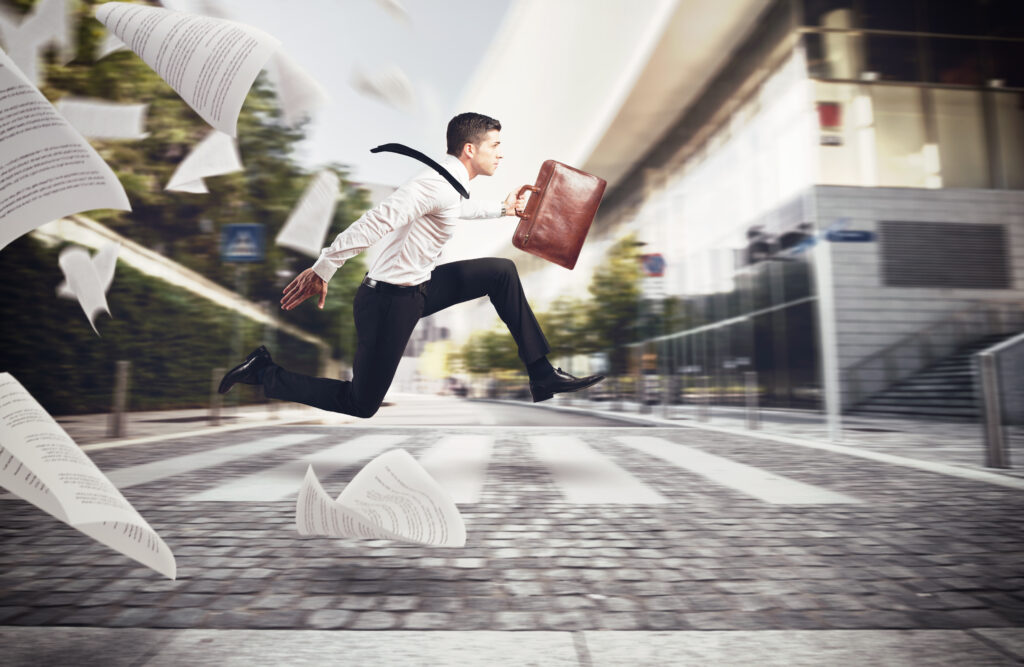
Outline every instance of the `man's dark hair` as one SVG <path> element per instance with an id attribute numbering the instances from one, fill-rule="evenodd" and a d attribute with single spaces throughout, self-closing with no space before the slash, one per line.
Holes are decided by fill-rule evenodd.
<path id="1" fill-rule="evenodd" d="M 447 142 L 447 153 L 457 157 L 461 154 L 462 149 L 466 143 L 477 145 L 482 141 L 487 133 L 492 130 L 501 130 L 501 125 L 498 120 L 478 113 L 467 112 L 458 115 L 451 119 L 448 125 L 446 134 Z"/>

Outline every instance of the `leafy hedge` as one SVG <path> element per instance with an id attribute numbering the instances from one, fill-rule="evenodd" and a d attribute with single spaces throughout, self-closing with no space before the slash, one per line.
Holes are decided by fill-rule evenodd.
<path id="1" fill-rule="evenodd" d="M 245 354 L 263 341 L 265 327 L 180 288 L 143 274 L 120 262 L 107 299 L 113 319 L 101 313 L 96 320 L 101 337 L 95 335 L 77 301 L 57 298 L 54 289 L 64 279 L 57 263 L 61 247 L 48 247 L 27 235 L 0 251 L 0 372 L 11 372 L 52 415 L 108 412 L 111 408 L 117 360 L 131 361 L 128 410 L 140 410 L 203 407 L 209 404 L 212 368 L 228 368 L 239 363 L 236 326 L 241 319 Z M 272 350 L 275 360 L 298 372 L 317 373 L 319 352 L 315 346 L 278 330 Z M 263 400 L 261 390 L 242 386 L 228 397 L 249 402 Z"/>

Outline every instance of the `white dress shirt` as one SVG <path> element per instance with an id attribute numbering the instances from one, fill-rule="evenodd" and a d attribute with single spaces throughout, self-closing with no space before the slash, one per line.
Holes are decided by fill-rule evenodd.
<path id="1" fill-rule="evenodd" d="M 317 275 L 328 282 L 347 259 L 363 251 L 388 234 L 394 232 L 368 272 L 369 278 L 397 285 L 416 285 L 428 280 L 444 245 L 451 237 L 459 219 L 501 218 L 502 202 L 479 203 L 463 199 L 448 181 L 429 167 L 410 180 L 339 234 L 331 245 L 323 250 L 312 268 Z M 468 190 L 469 176 L 465 166 L 455 156 L 447 155 L 439 162 Z"/>

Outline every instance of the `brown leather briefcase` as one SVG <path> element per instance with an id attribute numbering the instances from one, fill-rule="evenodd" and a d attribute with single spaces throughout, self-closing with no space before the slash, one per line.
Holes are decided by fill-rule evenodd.
<path id="1" fill-rule="evenodd" d="M 519 190 L 518 196 L 522 196 L 526 191 L 532 191 L 513 238 L 513 243 L 515 247 L 569 269 L 574 268 L 587 234 L 601 201 L 606 185 L 605 180 L 554 160 L 546 160 L 542 165 L 535 186 L 525 185 Z"/>

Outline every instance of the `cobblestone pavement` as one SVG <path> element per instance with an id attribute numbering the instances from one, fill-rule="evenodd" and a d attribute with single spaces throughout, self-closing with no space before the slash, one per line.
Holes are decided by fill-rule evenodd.
<path id="1" fill-rule="evenodd" d="M 83 626 L 114 628 L 599 631 L 918 629 L 1015 628 L 1024 624 L 1024 494 L 1014 489 L 735 435 L 680 429 L 421 429 L 293 426 L 224 433 L 92 452 L 91 456 L 105 472 L 286 433 L 309 433 L 317 438 L 248 458 L 123 489 L 126 496 L 172 548 L 178 563 L 178 580 L 165 580 L 15 498 L 0 499 L 0 626 Z M 298 537 L 293 526 L 294 502 L 198 502 L 185 497 L 366 434 L 402 436 L 400 445 L 416 456 L 446 437 L 468 434 L 495 439 L 480 502 L 461 506 L 469 532 L 466 548 L 432 548 L 383 542 Z M 530 449 L 536 435 L 577 438 L 668 500 L 666 504 L 566 503 L 564 483 Z M 851 497 L 858 503 L 773 505 L 623 444 L 632 434 L 649 437 Z M 324 487 L 337 494 L 362 463 L 323 476 Z"/>

